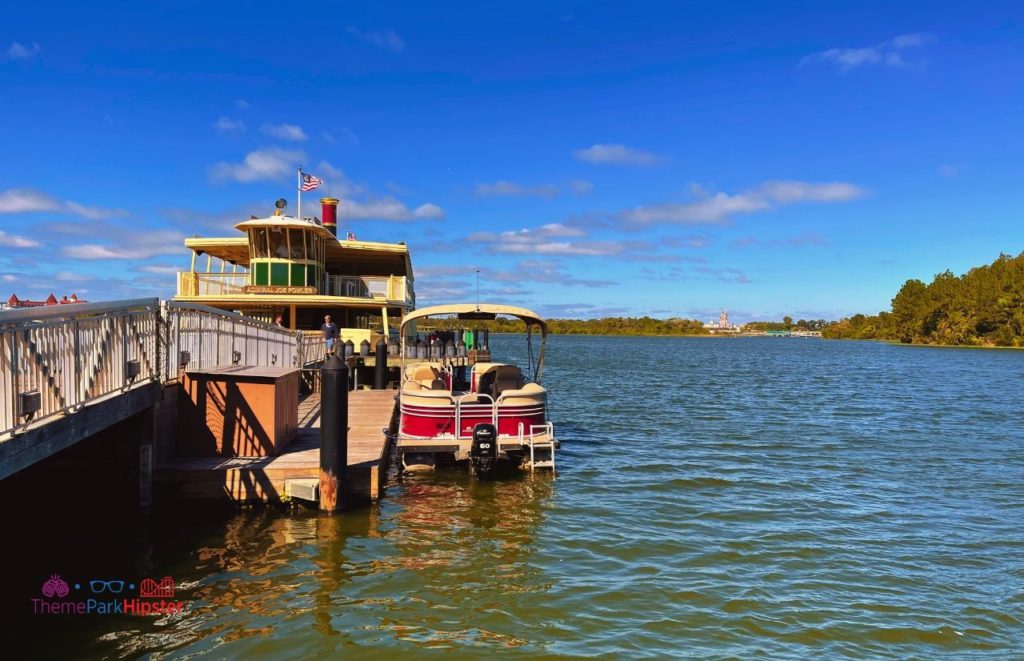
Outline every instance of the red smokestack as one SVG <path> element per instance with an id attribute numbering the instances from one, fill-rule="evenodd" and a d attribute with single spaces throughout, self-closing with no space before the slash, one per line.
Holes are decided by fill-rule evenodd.
<path id="1" fill-rule="evenodd" d="M 337 236 L 337 206 L 341 200 L 335 198 L 325 197 L 320 200 L 322 207 L 322 225 L 331 232 L 332 235 Z"/>

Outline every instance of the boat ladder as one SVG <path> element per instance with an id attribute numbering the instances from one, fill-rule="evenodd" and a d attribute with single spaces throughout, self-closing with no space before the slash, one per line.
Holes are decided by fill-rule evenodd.
<path id="1" fill-rule="evenodd" d="M 555 466 L 556 442 L 554 438 L 553 424 L 549 422 L 541 425 L 530 425 L 530 435 L 525 439 L 529 448 L 530 468 L 531 472 L 538 468 L 549 468 L 554 472 Z M 543 435 L 544 440 L 538 440 L 538 435 Z M 522 437 L 523 428 L 520 424 L 520 433 Z"/>

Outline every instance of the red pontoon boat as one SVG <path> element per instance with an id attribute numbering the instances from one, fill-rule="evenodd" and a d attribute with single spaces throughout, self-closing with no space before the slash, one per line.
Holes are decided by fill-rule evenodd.
<path id="1" fill-rule="evenodd" d="M 501 461 L 532 469 L 544 467 L 554 469 L 557 441 L 547 414 L 547 390 L 540 384 L 548 329 L 544 320 L 528 309 L 486 303 L 427 307 L 406 314 L 401 329 L 402 383 L 400 397 L 401 416 L 397 446 L 404 468 L 408 470 L 431 468 L 440 463 L 469 461 L 475 472 L 486 475 Z M 489 361 L 488 350 L 470 350 L 462 343 L 435 344 L 425 358 L 406 357 L 417 352 L 408 342 L 413 322 L 431 317 L 445 317 L 450 320 L 473 321 L 493 320 L 500 315 L 515 317 L 525 322 L 528 360 L 527 373 L 516 365 Z M 539 329 L 540 347 L 534 361 L 532 343 L 535 328 Z"/>

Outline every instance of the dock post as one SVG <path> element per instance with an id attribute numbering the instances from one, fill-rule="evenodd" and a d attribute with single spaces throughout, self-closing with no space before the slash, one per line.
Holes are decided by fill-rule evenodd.
<path id="1" fill-rule="evenodd" d="M 383 390 L 387 388 L 388 360 L 388 346 L 382 338 L 376 345 L 375 362 L 374 368 L 375 374 L 374 389 L 379 390 Z"/>
<path id="2" fill-rule="evenodd" d="M 343 490 L 346 486 L 348 418 L 348 371 L 344 362 L 334 354 L 321 369 L 321 428 L 319 484 L 319 502 L 321 511 L 332 513 L 339 511 L 344 504 L 344 494 Z"/>

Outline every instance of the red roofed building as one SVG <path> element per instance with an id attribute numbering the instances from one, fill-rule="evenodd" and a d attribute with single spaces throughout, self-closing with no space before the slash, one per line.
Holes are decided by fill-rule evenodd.
<path id="1" fill-rule="evenodd" d="M 65 295 L 59 300 L 51 293 L 45 301 L 21 300 L 13 293 L 7 302 L 7 307 L 12 308 L 22 308 L 72 304 L 88 302 L 78 298 L 74 293 L 69 297 Z"/>

